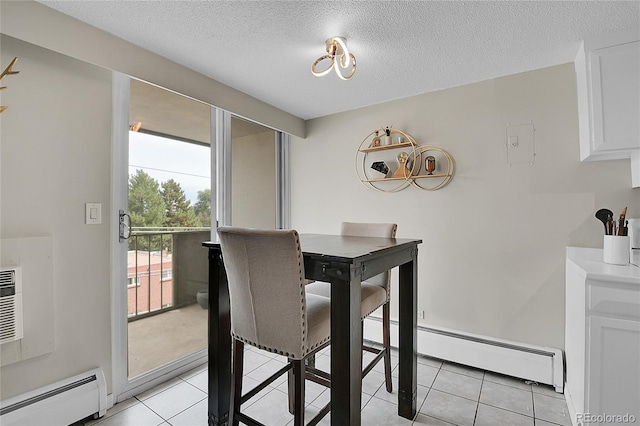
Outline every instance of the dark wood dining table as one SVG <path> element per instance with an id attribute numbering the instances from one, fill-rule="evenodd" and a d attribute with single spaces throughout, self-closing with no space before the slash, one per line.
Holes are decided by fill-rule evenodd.
<path id="1" fill-rule="evenodd" d="M 360 314 L 361 282 L 394 267 L 399 266 L 399 332 L 398 415 L 412 420 L 416 413 L 417 371 L 417 265 L 418 245 L 423 241 L 414 239 L 386 238 L 312 234 L 300 234 L 304 261 L 306 279 L 331 282 L 331 343 L 330 347 L 331 401 L 331 425 L 357 426 L 361 424 L 362 357 L 361 352 L 362 331 Z M 231 383 L 231 356 L 230 311 L 228 285 L 219 242 L 212 241 L 203 243 L 209 254 L 208 395 L 208 424 L 212 426 L 225 425 L 228 419 Z"/>

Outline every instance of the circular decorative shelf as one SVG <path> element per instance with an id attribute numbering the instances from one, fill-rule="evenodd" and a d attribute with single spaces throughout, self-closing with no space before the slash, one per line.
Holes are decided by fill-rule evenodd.
<path id="1" fill-rule="evenodd" d="M 356 154 L 355 163 L 356 173 L 361 183 L 368 188 L 383 192 L 397 192 L 410 185 L 413 168 L 418 165 L 410 159 L 417 157 L 415 152 L 417 145 L 414 139 L 408 134 L 400 130 L 392 128 L 382 128 L 369 133 L 361 143 Z M 392 152 L 397 155 L 392 156 Z"/>
<path id="2" fill-rule="evenodd" d="M 420 169 L 412 176 L 411 183 L 416 188 L 429 191 L 433 191 L 442 188 L 452 179 L 454 171 L 454 165 L 453 160 L 449 153 L 436 146 L 430 145 L 419 146 L 415 151 L 416 159 L 414 160 L 417 164 L 421 164 L 424 169 L 423 173 L 420 173 Z M 427 166 L 431 161 L 433 170 L 429 171 Z"/>
<path id="3" fill-rule="evenodd" d="M 438 147 L 430 145 L 418 146 L 414 138 L 410 135 L 400 130 L 392 128 L 382 128 L 373 131 L 364 138 L 360 145 L 356 154 L 355 163 L 356 174 L 363 185 L 371 189 L 383 192 L 396 192 L 402 190 L 411 185 L 419 189 L 430 191 L 440 189 L 450 181 L 453 175 L 453 159 L 447 152 Z M 393 159 L 392 152 L 397 153 Z"/>

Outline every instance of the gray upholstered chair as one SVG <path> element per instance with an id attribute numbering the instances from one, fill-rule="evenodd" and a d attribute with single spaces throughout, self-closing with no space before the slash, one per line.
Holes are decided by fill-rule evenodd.
<path id="1" fill-rule="evenodd" d="M 304 268 L 298 233 L 294 230 L 260 230 L 232 227 L 220 227 L 218 231 L 229 288 L 231 319 L 231 330 L 233 342 L 232 389 L 229 424 L 256 424 L 254 420 L 241 413 L 241 405 L 280 376 L 292 369 L 294 378 L 294 425 L 304 425 L 304 402 L 305 376 L 314 375 L 314 381 L 322 383 L 322 379 L 305 367 L 305 359 L 330 343 L 330 299 L 321 295 L 307 294 L 305 287 Z M 249 344 L 263 350 L 286 356 L 289 360 L 288 364 L 245 395 L 242 394 L 243 358 L 244 344 Z M 329 403 L 316 417 L 325 415 L 329 410 Z M 325 375 L 323 384 L 330 385 Z"/>
<path id="2" fill-rule="evenodd" d="M 377 357 L 364 369 L 363 376 L 367 374 L 380 359 L 384 358 L 385 377 L 386 391 L 392 392 L 391 364 L 390 351 L 390 272 L 386 271 L 363 282 L 361 292 L 361 318 L 363 319 L 377 309 L 382 306 L 383 344 L 383 349 L 381 350 L 363 344 L 363 350 L 375 353 Z M 395 238 L 398 225 L 390 223 L 364 223 L 342 222 L 341 227 L 341 236 L 358 236 Z M 326 296 L 330 296 L 330 284 L 325 282 L 314 282 L 307 285 L 307 293 Z"/>

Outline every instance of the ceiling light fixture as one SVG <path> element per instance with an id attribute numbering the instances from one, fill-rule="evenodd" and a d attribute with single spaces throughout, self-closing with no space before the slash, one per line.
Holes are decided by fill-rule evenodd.
<path id="1" fill-rule="evenodd" d="M 356 60 L 354 55 L 348 51 L 346 44 L 346 38 L 337 36 L 329 38 L 326 42 L 326 50 L 327 54 L 322 56 L 315 60 L 311 67 L 312 74 L 317 77 L 321 77 L 329 73 L 333 68 L 341 80 L 349 80 L 354 74 L 356 70 Z M 326 59 L 330 60 L 330 65 L 324 71 L 317 71 L 317 65 Z M 343 74 L 342 70 L 346 70 L 347 74 Z"/>

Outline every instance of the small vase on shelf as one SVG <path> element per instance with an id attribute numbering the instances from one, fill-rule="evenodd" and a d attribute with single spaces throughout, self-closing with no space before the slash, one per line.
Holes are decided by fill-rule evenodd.
<path id="1" fill-rule="evenodd" d="M 390 127 L 386 127 L 384 130 L 385 134 L 382 138 L 382 144 L 385 145 L 390 145 L 392 144 L 391 135 L 391 131 Z"/>
<path id="2" fill-rule="evenodd" d="M 432 175 L 435 170 L 436 166 L 436 162 L 435 157 L 431 156 L 427 156 L 425 162 L 425 170 L 427 171 L 427 175 Z"/>

